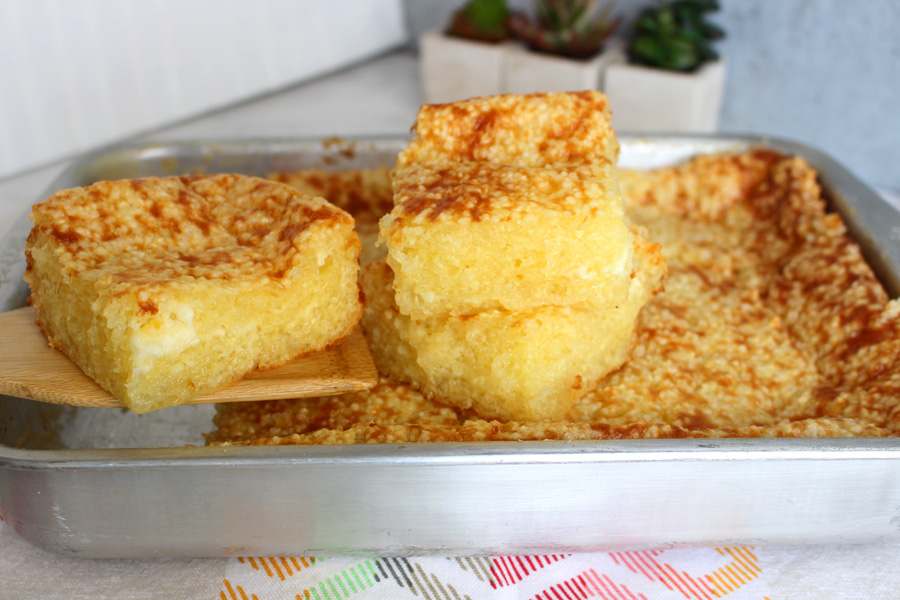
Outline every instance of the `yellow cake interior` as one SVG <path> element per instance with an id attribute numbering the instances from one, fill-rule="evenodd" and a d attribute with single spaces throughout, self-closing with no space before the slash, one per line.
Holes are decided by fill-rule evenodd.
<path id="1" fill-rule="evenodd" d="M 387 248 L 387 260 L 393 271 L 397 305 L 401 312 L 417 319 L 447 315 L 458 316 L 498 309 L 517 311 L 552 305 L 591 304 L 601 311 L 626 301 L 634 265 L 632 235 L 624 219 L 624 206 L 618 189 L 616 163 L 619 144 L 609 123 L 610 115 L 607 99 L 599 92 L 503 95 L 421 107 L 414 127 L 415 137 L 399 155 L 393 172 L 394 208 L 380 222 L 381 237 Z"/>
<path id="2" fill-rule="evenodd" d="M 522 311 L 490 310 L 460 317 L 446 316 L 413 319 L 398 308 L 394 300 L 392 270 L 383 260 L 363 269 L 362 282 L 367 301 L 362 323 L 379 371 L 399 381 L 411 382 L 428 395 L 488 419 L 539 421 L 563 419 L 576 400 L 605 376 L 624 363 L 631 349 L 634 329 L 639 311 L 660 285 L 665 269 L 659 246 L 636 239 L 637 270 L 626 299 L 618 305 L 599 310 L 592 306 L 564 306 L 548 305 Z"/>

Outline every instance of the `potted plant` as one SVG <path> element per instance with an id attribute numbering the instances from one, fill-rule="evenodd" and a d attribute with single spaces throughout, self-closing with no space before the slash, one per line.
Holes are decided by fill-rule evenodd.
<path id="1" fill-rule="evenodd" d="M 643 10 L 636 21 L 625 51 L 616 62 L 607 67 L 604 79 L 604 89 L 613 112 L 613 126 L 620 131 L 647 132 L 713 132 L 717 130 L 725 77 L 725 62 L 712 47 L 713 42 L 725 36 L 722 30 L 706 20 L 707 13 L 718 10 L 718 0 L 661 0 L 657 5 Z"/>
<path id="2" fill-rule="evenodd" d="M 500 93 L 523 93 L 600 88 L 604 69 L 614 55 L 603 50 L 620 21 L 611 17 L 612 4 L 601 5 L 601 0 L 535 0 L 533 16 L 521 11 L 511 13 L 505 0 L 471 0 L 454 13 L 445 31 L 428 31 L 420 37 L 420 60 L 423 94 L 425 103 L 437 103 Z"/>
<path id="3" fill-rule="evenodd" d="M 591 89 L 599 89 L 605 68 L 613 54 L 602 51 L 619 24 L 620 19 L 612 17 L 612 3 L 602 4 L 597 0 L 535 0 L 533 18 L 521 10 L 513 13 L 508 20 L 509 31 L 525 45 L 507 49 L 506 66 L 506 91 L 513 93 Z"/>
<path id="4" fill-rule="evenodd" d="M 505 0 L 470 0 L 454 13 L 445 31 L 426 31 L 419 39 L 420 63 L 423 95 L 425 103 L 443 103 L 471 97 L 497 94 L 505 91 L 505 65 L 507 48 L 513 44 L 507 25 L 510 12 Z"/>

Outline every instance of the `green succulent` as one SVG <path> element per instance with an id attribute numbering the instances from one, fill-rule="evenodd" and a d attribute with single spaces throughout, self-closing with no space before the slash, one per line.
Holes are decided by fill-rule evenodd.
<path id="1" fill-rule="evenodd" d="M 508 25 L 513 35 L 535 51 L 562 56 L 581 59 L 588 58 L 599 52 L 607 40 L 614 32 L 620 23 L 620 19 L 611 17 L 613 5 L 609 2 L 597 10 L 601 3 L 597 0 L 535 0 L 535 19 L 519 10 L 510 17 Z"/>
<path id="2" fill-rule="evenodd" d="M 507 27 L 507 21 L 510 15 L 506 0 L 469 0 L 465 6 L 454 12 L 447 30 L 449 35 L 476 40 L 495 43 L 509 39 L 510 33 Z"/>
<path id="3" fill-rule="evenodd" d="M 657 6 L 644 9 L 635 23 L 633 35 L 627 50 L 631 62 L 668 70 L 684 72 L 694 71 L 704 63 L 717 60 L 719 56 L 710 43 L 724 37 L 724 30 L 706 20 L 706 13 L 719 10 L 718 0 L 661 0 Z"/>

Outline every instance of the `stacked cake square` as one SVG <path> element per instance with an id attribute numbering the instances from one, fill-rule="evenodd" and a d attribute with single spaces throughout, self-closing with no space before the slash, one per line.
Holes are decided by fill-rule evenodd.
<path id="1" fill-rule="evenodd" d="M 658 246 L 645 243 L 629 229 L 615 174 L 618 148 L 605 96 L 591 92 L 524 95 L 507 95 L 421 107 L 415 127 L 416 138 L 399 156 L 393 173 L 394 209 L 380 221 L 380 235 L 387 247 L 387 258 L 363 269 L 362 282 L 368 302 L 363 318 L 378 367 L 391 376 L 412 383 L 438 399 L 483 417 L 505 420 L 561 420 L 577 398 L 627 359 L 639 310 L 659 285 L 666 270 Z"/>

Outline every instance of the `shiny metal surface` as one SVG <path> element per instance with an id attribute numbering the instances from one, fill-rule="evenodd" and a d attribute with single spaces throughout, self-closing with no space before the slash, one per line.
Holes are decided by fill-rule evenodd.
<path id="1" fill-rule="evenodd" d="M 513 554 L 715 544 L 809 543 L 867 541 L 900 536 L 900 439 L 786 440 L 677 440 L 349 446 L 345 447 L 205 448 L 200 434 L 211 429 L 212 407 L 184 406 L 140 416 L 113 409 L 77 409 L 3 397 L 0 406 L 0 513 L 18 533 L 40 547 L 62 554 L 89 557 L 161 556 Z M 109 150 L 78 161 L 55 183 L 56 189 L 104 178 L 225 170 L 259 174 L 308 166 L 358 167 L 390 162 L 406 140 L 372 140 L 349 145 L 314 141 L 257 141 L 221 144 L 189 143 Z M 699 152 L 742 148 L 756 143 L 805 156 L 822 174 L 822 184 L 893 295 L 897 296 L 900 251 L 892 238 L 900 228 L 900 216 L 862 183 L 826 156 L 792 143 L 741 137 L 657 137 L 623 139 L 622 166 L 659 166 Z M 0 244 L 0 282 L 0 300 L 5 310 L 22 304 L 25 291 L 14 274 L 22 267 L 20 256 L 24 232 L 18 229 Z"/>

